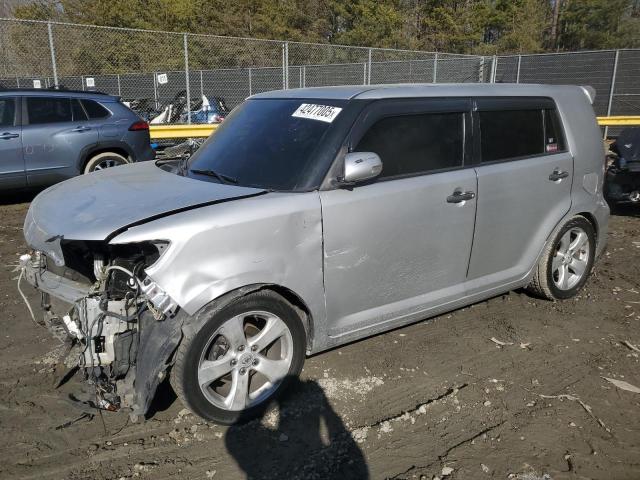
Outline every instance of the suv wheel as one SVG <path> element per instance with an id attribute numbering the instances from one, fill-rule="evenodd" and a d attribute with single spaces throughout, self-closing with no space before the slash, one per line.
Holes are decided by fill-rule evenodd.
<path id="1" fill-rule="evenodd" d="M 219 309 L 206 307 L 196 317 L 204 316 L 204 321 L 197 326 L 185 328 L 185 335 L 176 353 L 176 360 L 170 375 L 171 384 L 182 402 L 196 414 L 208 420 L 224 424 L 249 420 L 265 409 L 265 403 L 280 395 L 292 378 L 300 373 L 304 360 L 306 345 L 305 334 L 300 317 L 296 310 L 278 294 L 265 290 L 249 294 Z"/>
<path id="2" fill-rule="evenodd" d="M 535 272 L 534 277 L 528 288 L 532 293 L 550 300 L 572 298 L 584 286 L 592 269 L 596 247 L 595 232 L 591 223 L 583 217 L 579 216 L 570 220 L 562 227 L 553 240 L 546 246 Z"/>
<path id="3" fill-rule="evenodd" d="M 110 152 L 103 152 L 91 158 L 87 163 L 84 169 L 84 174 L 112 167 L 129 163 L 126 158 L 116 153 Z"/>

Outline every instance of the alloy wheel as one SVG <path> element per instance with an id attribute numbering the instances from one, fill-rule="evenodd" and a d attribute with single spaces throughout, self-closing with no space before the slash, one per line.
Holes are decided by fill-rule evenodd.
<path id="1" fill-rule="evenodd" d="M 250 311 L 229 319 L 209 338 L 200 356 L 197 375 L 199 387 L 207 400 L 219 408 L 230 411 L 240 411 L 256 405 L 269 398 L 289 372 L 293 358 L 293 340 L 291 332 L 283 320 L 274 314 L 263 311 Z"/>

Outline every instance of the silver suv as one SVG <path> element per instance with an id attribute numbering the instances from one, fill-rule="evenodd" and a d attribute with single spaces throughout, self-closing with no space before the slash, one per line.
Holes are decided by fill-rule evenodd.
<path id="1" fill-rule="evenodd" d="M 150 144 L 148 124 L 127 107 L 116 97 L 102 93 L 62 90 L 22 89 L 7 90 L 0 89 L 0 191 L 46 186 L 77 175 L 131 162 L 154 159 L 155 153 Z"/>
<path id="2" fill-rule="evenodd" d="M 133 416 L 145 414 L 159 382 L 168 374 L 181 401 L 200 417 L 225 424 L 249 417 L 282 391 L 301 370 L 305 356 L 467 305 L 521 286 L 548 300 L 571 298 L 582 288 L 606 242 L 609 210 L 602 196 L 604 149 L 592 107 L 593 93 L 589 88 L 564 86 L 464 85 L 357 86 L 279 91 L 255 95 L 238 107 L 190 160 L 137 164 L 76 178 L 50 188 L 33 201 L 23 228 L 33 252 L 22 257 L 23 275 L 46 295 L 67 301 L 66 311 L 59 312 L 66 330 L 80 341 L 79 361 L 95 389 L 100 406 L 129 409 Z"/>

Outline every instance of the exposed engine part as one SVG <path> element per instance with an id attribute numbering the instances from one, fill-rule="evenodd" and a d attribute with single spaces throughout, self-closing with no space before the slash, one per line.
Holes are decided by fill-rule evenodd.
<path id="1" fill-rule="evenodd" d="M 163 315 L 174 316 L 177 309 L 177 305 L 166 292 L 163 291 L 150 277 L 146 277 L 141 285 L 141 289 L 153 306 L 159 315 L 154 315 L 158 321 Z"/>
<path id="2" fill-rule="evenodd" d="M 79 343 L 78 365 L 84 369 L 85 378 L 94 391 L 85 400 L 77 400 L 88 408 L 111 410 L 128 407 L 137 415 L 144 414 L 162 373 L 167 369 L 166 360 L 176 346 L 180 338 L 181 321 L 175 316 L 179 306 L 145 272 L 145 268 L 156 261 L 169 244 L 163 241 L 111 246 L 98 242 L 61 241 L 65 263 L 62 267 L 48 260 L 48 256 L 38 251 L 20 257 L 20 276 L 43 292 L 72 305 L 68 313 L 61 315 L 58 330 Z M 137 370 L 153 377 L 136 380 Z M 163 338 L 169 331 L 176 337 L 167 341 Z M 137 366 L 139 354 L 145 358 L 144 365 Z"/>
<path id="3" fill-rule="evenodd" d="M 73 310 L 77 327 L 82 334 L 85 346 L 81 362 L 85 368 L 90 367 L 109 366 L 116 360 L 114 342 L 117 335 L 133 329 L 136 324 L 136 317 L 138 305 L 127 306 L 125 300 L 108 300 L 98 297 L 86 297 L 77 302 Z"/>
<path id="4" fill-rule="evenodd" d="M 70 315 L 65 315 L 62 317 L 68 333 L 72 336 L 80 340 L 84 339 L 84 335 L 80 329 L 77 323 L 71 319 Z"/>

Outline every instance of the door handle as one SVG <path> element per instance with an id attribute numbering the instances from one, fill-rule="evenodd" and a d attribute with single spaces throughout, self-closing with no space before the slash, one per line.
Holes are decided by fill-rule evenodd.
<path id="1" fill-rule="evenodd" d="M 469 191 L 463 192 L 457 189 L 454 193 L 446 198 L 447 203 L 453 203 L 457 204 L 465 201 L 475 199 L 475 192 Z"/>
<path id="2" fill-rule="evenodd" d="M 19 137 L 19 134 L 14 134 L 7 132 L 0 134 L 0 139 L 10 139 Z"/>
<path id="3" fill-rule="evenodd" d="M 86 131 L 91 130 L 91 127 L 81 126 L 72 129 L 73 132 L 82 132 Z"/>
<path id="4" fill-rule="evenodd" d="M 558 181 L 568 177 L 569 173 L 566 171 L 562 171 L 558 169 L 555 169 L 552 174 L 549 175 L 549 180 L 552 181 Z"/>

